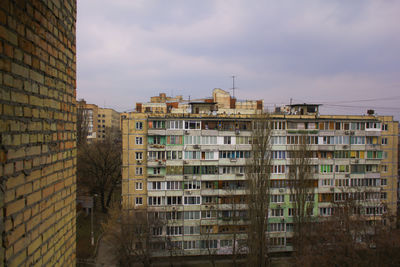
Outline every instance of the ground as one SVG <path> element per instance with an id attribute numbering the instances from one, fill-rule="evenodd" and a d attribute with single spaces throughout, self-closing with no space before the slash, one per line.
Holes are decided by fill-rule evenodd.
<path id="1" fill-rule="evenodd" d="M 76 249 L 78 262 L 77 266 L 91 266 L 93 265 L 88 265 L 83 262 L 93 263 L 95 254 L 95 250 L 98 242 L 98 240 L 102 233 L 101 224 L 105 217 L 105 215 L 100 212 L 95 212 L 93 218 L 94 231 L 95 243 L 93 247 L 91 244 L 91 216 L 83 212 L 80 212 L 77 217 L 77 240 Z"/>

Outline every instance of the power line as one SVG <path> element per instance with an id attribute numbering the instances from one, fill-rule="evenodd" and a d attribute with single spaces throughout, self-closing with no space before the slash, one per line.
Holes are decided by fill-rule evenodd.
<path id="1" fill-rule="evenodd" d="M 393 100 L 400 99 L 400 96 L 390 96 L 392 97 L 376 98 L 365 99 L 353 100 L 345 100 L 327 101 L 314 101 L 312 102 L 317 102 L 323 104 L 332 104 L 351 103 L 363 102 L 380 101 L 389 101 Z M 307 102 L 307 101 L 296 99 L 297 102 Z"/>
<path id="2" fill-rule="evenodd" d="M 346 103 L 363 102 L 379 101 L 390 100 L 395 100 L 400 98 L 400 96 L 395 96 L 391 97 L 380 98 L 370 99 L 354 100 L 349 100 L 341 101 L 338 103 Z M 329 104 L 329 103 L 333 104 L 338 102 L 332 101 L 328 101 L 330 102 L 320 102 L 324 104 Z"/>
<path id="3" fill-rule="evenodd" d="M 362 108 L 379 109 L 396 110 L 400 110 L 400 107 L 386 107 L 370 106 L 360 106 L 346 105 L 330 104 L 325 104 L 324 106 L 340 107 L 353 108 Z"/>

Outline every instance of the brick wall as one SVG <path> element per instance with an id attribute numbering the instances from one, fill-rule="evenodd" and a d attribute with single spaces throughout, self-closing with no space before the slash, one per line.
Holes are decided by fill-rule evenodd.
<path id="1" fill-rule="evenodd" d="M 0 266 L 75 266 L 75 200 L 76 184 L 75 99 L 76 69 L 75 44 L 76 0 L 0 0 L 0 171 L 0 230 L 2 234 L 0 242 Z"/>

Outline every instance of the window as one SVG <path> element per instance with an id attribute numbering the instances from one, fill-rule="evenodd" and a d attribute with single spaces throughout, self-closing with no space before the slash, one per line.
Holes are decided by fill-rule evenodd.
<path id="1" fill-rule="evenodd" d="M 271 195 L 271 202 L 274 203 L 283 203 L 284 201 L 284 195 Z"/>
<path id="2" fill-rule="evenodd" d="M 205 184 L 205 188 L 208 189 L 212 189 L 213 187 L 213 182 L 209 181 L 206 181 Z"/>
<path id="3" fill-rule="evenodd" d="M 271 217 L 282 217 L 284 213 L 284 210 L 280 208 L 276 208 L 278 209 L 271 209 L 271 213 L 270 211 Z"/>
<path id="4" fill-rule="evenodd" d="M 148 197 L 148 205 L 153 206 L 157 206 L 164 205 L 164 198 L 162 197 Z"/>
<path id="5" fill-rule="evenodd" d="M 382 172 L 386 173 L 387 171 L 388 173 L 388 166 L 386 165 L 381 165 L 381 168 Z"/>
<path id="6" fill-rule="evenodd" d="M 136 175 L 142 175 L 143 173 L 143 168 L 141 167 L 136 167 L 135 172 Z"/>
<path id="7" fill-rule="evenodd" d="M 333 208 L 329 207 L 323 207 L 325 208 L 320 208 L 320 216 L 331 216 L 333 213 Z"/>
<path id="8" fill-rule="evenodd" d="M 367 139 L 363 136 L 351 136 L 350 140 L 350 144 L 365 144 L 365 139 Z"/>
<path id="9" fill-rule="evenodd" d="M 332 173 L 333 170 L 332 165 L 321 165 L 320 168 L 320 172 L 323 173 Z"/>
<path id="10" fill-rule="evenodd" d="M 200 211 L 185 211 L 184 214 L 184 219 L 187 220 L 195 220 L 200 219 Z"/>
<path id="11" fill-rule="evenodd" d="M 165 128 L 165 121 L 150 121 L 148 122 L 149 128 L 157 129 L 161 129 Z"/>
<path id="12" fill-rule="evenodd" d="M 283 237 L 273 237 L 271 238 L 270 239 L 270 246 L 284 246 L 285 244 L 285 238 Z"/>
<path id="13" fill-rule="evenodd" d="M 232 159 L 239 158 L 250 158 L 250 151 L 219 151 L 219 158 L 228 158 Z"/>
<path id="14" fill-rule="evenodd" d="M 366 215 L 381 215 L 386 212 L 386 211 L 385 207 L 367 207 L 366 210 Z"/>
<path id="15" fill-rule="evenodd" d="M 138 190 L 142 190 L 143 188 L 143 183 L 141 182 L 136 182 L 135 185 L 135 189 Z"/>
<path id="16" fill-rule="evenodd" d="M 199 247 L 199 241 L 197 240 L 193 240 L 191 241 L 183 241 L 184 249 L 198 249 Z"/>
<path id="17" fill-rule="evenodd" d="M 350 168 L 350 166 L 348 165 L 335 165 L 335 172 L 338 173 L 344 173 L 349 172 Z"/>
<path id="18" fill-rule="evenodd" d="M 285 173 L 285 165 L 273 165 L 272 168 L 272 173 L 278 174 L 282 174 Z"/>
<path id="19" fill-rule="evenodd" d="M 183 159 L 182 158 L 182 151 L 167 151 L 167 160 Z"/>
<path id="20" fill-rule="evenodd" d="M 381 129 L 381 124 L 378 122 L 367 122 L 366 125 L 366 129 Z"/>
<path id="21" fill-rule="evenodd" d="M 216 216 L 216 212 L 214 211 L 209 210 L 205 211 L 202 211 L 202 219 L 206 219 L 215 218 Z"/>
<path id="22" fill-rule="evenodd" d="M 291 217 L 296 215 L 296 209 L 292 208 L 289 208 L 288 211 L 288 216 Z"/>
<path id="23" fill-rule="evenodd" d="M 170 144 L 182 144 L 182 137 L 177 135 L 171 135 L 173 136 L 168 136 L 167 139 L 167 143 Z"/>
<path id="24" fill-rule="evenodd" d="M 184 184 L 184 189 L 188 190 L 192 190 L 201 189 L 201 182 L 199 181 L 185 181 Z"/>
<path id="25" fill-rule="evenodd" d="M 135 152 L 135 156 L 136 160 L 142 160 L 143 158 L 143 152 Z"/>
<path id="26" fill-rule="evenodd" d="M 142 205 L 143 204 L 143 200 L 142 197 L 136 197 L 135 200 L 135 204 L 138 205 Z"/>
<path id="27" fill-rule="evenodd" d="M 231 136 L 224 136 L 224 144 L 231 144 Z"/>
<path id="28" fill-rule="evenodd" d="M 182 203 L 182 197 L 180 196 L 168 196 L 167 199 L 167 205 L 181 205 Z"/>
<path id="29" fill-rule="evenodd" d="M 185 121 L 185 129 L 196 130 L 200 130 L 201 128 L 201 122 L 199 121 Z"/>
<path id="30" fill-rule="evenodd" d="M 200 243 L 201 248 L 205 249 L 212 248 L 217 248 L 218 244 L 218 241 L 216 240 L 201 240 Z"/>
<path id="31" fill-rule="evenodd" d="M 350 125 L 351 130 L 365 130 L 365 123 L 356 122 L 352 122 Z"/>
<path id="32" fill-rule="evenodd" d="M 170 129 L 182 129 L 183 127 L 183 121 L 167 121 L 167 128 Z"/>
<path id="33" fill-rule="evenodd" d="M 184 204 L 187 205 L 200 205 L 201 203 L 201 197 L 199 196 L 185 196 L 184 199 Z"/>
<path id="34" fill-rule="evenodd" d="M 199 151 L 185 151 L 184 154 L 184 159 L 200 159 L 201 155 L 201 152 Z"/>
<path id="35" fill-rule="evenodd" d="M 161 236 L 162 234 L 162 227 L 154 227 L 152 228 L 153 236 Z"/>
<path id="36" fill-rule="evenodd" d="M 166 184 L 166 189 L 169 190 L 178 190 L 182 189 L 182 182 L 178 181 L 167 181 Z"/>
<path id="37" fill-rule="evenodd" d="M 388 131 L 388 124 L 382 124 L 382 130 L 384 131 Z"/>
<path id="38" fill-rule="evenodd" d="M 220 247 L 232 247 L 232 240 L 220 240 Z"/>
<path id="39" fill-rule="evenodd" d="M 381 178 L 381 184 L 382 186 L 386 186 L 387 184 L 387 179 L 385 178 Z"/>
<path id="40" fill-rule="evenodd" d="M 143 138 L 141 137 L 136 137 L 135 140 L 136 145 L 140 145 L 143 144 Z"/>
<path id="41" fill-rule="evenodd" d="M 388 139 L 386 138 L 382 138 L 382 145 L 387 145 L 388 143 Z"/>
<path id="42" fill-rule="evenodd" d="M 286 157 L 286 151 L 272 151 L 272 159 L 285 159 Z"/>
<path id="43" fill-rule="evenodd" d="M 184 235 L 191 235 L 200 234 L 200 226 L 184 226 Z"/>
<path id="44" fill-rule="evenodd" d="M 164 189 L 162 185 L 163 182 L 148 182 L 148 190 L 160 190 Z"/>
<path id="45" fill-rule="evenodd" d="M 136 126 L 135 124 L 137 130 L 142 130 L 143 128 L 143 122 L 136 122 Z"/>
<path id="46" fill-rule="evenodd" d="M 155 167 L 154 169 L 153 167 L 153 172 L 151 172 L 155 175 L 161 174 L 161 167 Z M 150 168 L 149 168 L 150 170 L 152 169 Z"/>
<path id="47" fill-rule="evenodd" d="M 167 236 L 182 235 L 183 233 L 183 227 L 181 226 L 169 226 L 166 228 L 167 230 L 166 232 Z"/>
<path id="48" fill-rule="evenodd" d="M 272 223 L 268 224 L 268 231 L 271 232 L 281 232 L 285 231 L 285 224 L 283 223 Z"/>
<path id="49" fill-rule="evenodd" d="M 214 152 L 212 151 L 208 151 L 204 152 L 201 152 L 204 153 L 204 157 L 203 158 L 203 153 L 202 155 L 202 159 L 209 160 L 213 160 L 214 158 Z"/>
<path id="50" fill-rule="evenodd" d="M 247 136 L 237 136 L 236 139 L 236 144 L 251 144 L 251 137 Z"/>

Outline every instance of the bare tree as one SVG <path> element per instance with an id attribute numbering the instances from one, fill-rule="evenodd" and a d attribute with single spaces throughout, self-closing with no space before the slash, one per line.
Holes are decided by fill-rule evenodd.
<path id="1" fill-rule="evenodd" d="M 293 243 L 296 254 L 303 254 L 304 246 L 303 247 L 304 240 L 307 236 L 309 234 L 313 208 L 314 208 L 314 186 L 313 174 L 311 162 L 311 158 L 312 154 L 309 143 L 310 141 L 310 137 L 306 135 L 299 136 L 300 143 L 299 145 L 293 146 L 289 152 L 290 156 L 289 179 L 290 197 L 293 203 L 293 226 L 294 232 Z"/>
<path id="2" fill-rule="evenodd" d="M 298 266 L 305 266 L 399 266 L 400 260 L 400 256 L 398 252 L 400 248 L 400 231 L 397 229 L 392 229 L 389 224 L 385 224 L 384 216 L 372 214 L 367 215 L 365 211 L 367 203 L 363 200 L 352 196 L 361 194 L 361 198 L 364 192 L 353 192 L 350 194 L 345 193 L 345 198 L 338 202 L 332 203 L 332 216 L 321 216 L 318 223 L 314 222 L 307 237 L 303 241 L 303 253 L 297 255 L 295 261 Z"/>
<path id="3" fill-rule="evenodd" d="M 150 218 L 146 210 L 122 210 L 118 208 L 112 208 L 109 213 L 109 218 L 107 222 L 103 224 L 104 236 L 105 241 L 109 243 L 120 266 L 133 266 L 137 263 L 140 263 L 147 267 L 152 265 L 153 252 L 152 243 L 165 224 L 165 222 L 154 217 Z"/>
<path id="4" fill-rule="evenodd" d="M 98 194 L 100 197 L 102 211 L 107 213 L 107 209 L 110 205 L 113 193 L 116 187 L 121 182 L 121 149 L 120 144 L 113 143 L 109 138 L 102 142 L 95 142 L 81 146 L 78 151 L 77 170 L 78 184 L 88 187 L 92 194 Z"/>
<path id="5" fill-rule="evenodd" d="M 201 240 L 201 247 L 205 249 L 210 261 L 212 266 L 215 267 L 216 265 L 216 257 L 215 257 L 218 251 L 217 248 L 217 240 L 213 239 L 215 235 L 214 234 L 214 226 L 212 225 L 208 225 L 206 226 L 202 226 L 201 231 L 201 235 L 205 238 Z"/>
<path id="6" fill-rule="evenodd" d="M 87 143 L 87 139 L 89 123 L 88 112 L 84 107 L 85 101 L 82 99 L 77 102 L 77 121 L 76 125 L 77 129 L 76 128 L 77 134 L 77 146 L 79 147 L 86 144 Z"/>
<path id="7" fill-rule="evenodd" d="M 252 138 L 252 156 L 246 164 L 246 177 L 248 188 L 248 209 L 249 215 L 248 240 L 247 244 L 248 248 L 248 266 L 265 266 L 269 263 L 268 256 L 268 243 L 267 232 L 269 215 L 268 214 L 270 202 L 271 174 L 271 136 L 271 120 L 267 113 L 257 118 L 253 121 Z"/>
<path id="8" fill-rule="evenodd" d="M 237 194 L 238 190 L 245 189 L 245 181 L 229 181 L 227 186 L 222 189 L 226 190 L 227 197 L 225 197 L 225 204 L 229 206 L 230 216 L 229 224 L 226 225 L 232 235 L 232 247 L 227 248 L 223 253 L 232 255 L 232 262 L 233 266 L 238 266 L 238 257 L 244 253 L 244 247 L 239 243 L 239 239 L 242 238 L 245 233 L 246 225 L 242 224 L 247 222 L 247 210 L 244 210 L 242 206 L 246 203 L 246 195 Z M 223 250 L 223 248 L 220 249 Z"/>

